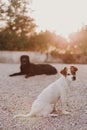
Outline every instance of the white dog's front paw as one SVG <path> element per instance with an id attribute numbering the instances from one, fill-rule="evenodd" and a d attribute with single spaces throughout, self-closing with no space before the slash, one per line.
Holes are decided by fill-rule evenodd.
<path id="1" fill-rule="evenodd" d="M 69 115 L 71 113 L 65 110 L 63 110 L 62 113 L 66 115 Z"/>
<path id="2" fill-rule="evenodd" d="M 58 117 L 58 114 L 49 114 L 48 116 L 54 117 Z"/>

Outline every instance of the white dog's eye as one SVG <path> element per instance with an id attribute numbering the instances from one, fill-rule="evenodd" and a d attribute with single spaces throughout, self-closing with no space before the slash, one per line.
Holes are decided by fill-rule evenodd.
<path id="1" fill-rule="evenodd" d="M 67 75 L 70 75 L 70 73 L 67 73 Z"/>

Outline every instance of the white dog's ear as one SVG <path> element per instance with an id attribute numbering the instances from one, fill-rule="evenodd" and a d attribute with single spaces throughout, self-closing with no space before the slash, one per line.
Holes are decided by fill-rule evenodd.
<path id="1" fill-rule="evenodd" d="M 75 72 L 78 71 L 78 68 L 73 66 L 70 66 L 71 72 Z"/>
<path id="2" fill-rule="evenodd" d="M 67 67 L 63 67 L 65 68 L 59 72 L 66 77 L 67 73 Z"/>

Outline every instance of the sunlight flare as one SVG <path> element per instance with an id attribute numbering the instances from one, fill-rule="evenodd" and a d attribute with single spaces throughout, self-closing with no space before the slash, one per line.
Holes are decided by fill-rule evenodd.
<path id="1" fill-rule="evenodd" d="M 54 31 L 55 32 L 62 35 L 63 36 L 67 38 L 69 34 L 76 31 L 80 28 L 81 28 L 82 25 L 87 23 L 87 14 L 86 16 L 87 9 L 86 4 L 87 6 L 87 0 L 64 0 L 66 1 L 62 0 L 33 0 L 32 4 L 32 8 L 34 11 L 32 14 L 32 15 L 34 18 L 37 25 L 38 25 L 37 30 L 37 31 L 46 30 Z"/>

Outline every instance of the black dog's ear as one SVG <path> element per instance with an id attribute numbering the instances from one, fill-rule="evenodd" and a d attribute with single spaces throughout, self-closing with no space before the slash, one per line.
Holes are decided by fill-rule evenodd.
<path id="1" fill-rule="evenodd" d="M 67 67 L 63 67 L 65 68 L 59 72 L 66 77 L 67 73 Z"/>

